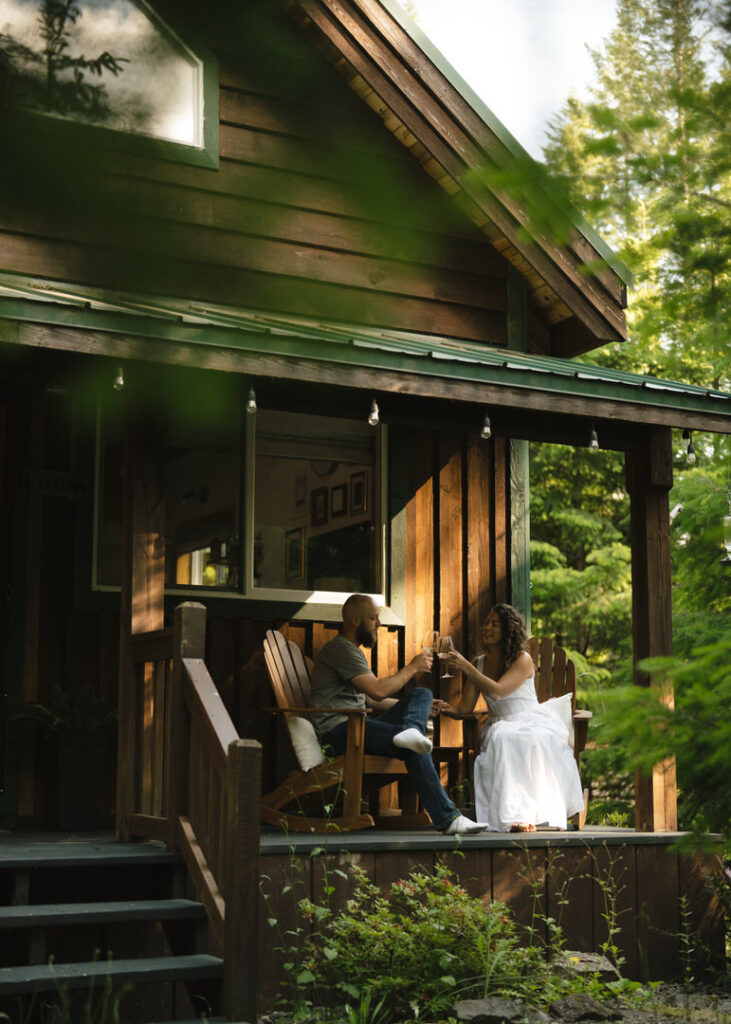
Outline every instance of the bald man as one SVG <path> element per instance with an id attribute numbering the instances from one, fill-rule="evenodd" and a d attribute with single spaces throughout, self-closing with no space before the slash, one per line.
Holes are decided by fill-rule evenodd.
<path id="1" fill-rule="evenodd" d="M 432 658 L 421 652 L 396 674 L 383 678 L 376 677 L 369 667 L 361 648 L 375 645 L 380 624 L 379 609 L 370 596 L 357 594 L 347 598 L 342 610 L 343 624 L 341 633 L 323 647 L 315 664 L 312 682 L 312 703 L 317 708 L 372 708 L 378 714 L 365 720 L 365 753 L 400 758 L 405 762 L 409 776 L 436 828 L 447 834 L 477 832 L 486 827 L 463 816 L 444 791 L 430 755 L 432 744 L 425 732 L 433 701 L 431 690 L 417 686 L 399 700 L 393 697 L 410 679 L 431 668 Z M 347 715 L 329 711 L 311 716 L 322 745 L 331 748 L 336 756 L 345 753 L 347 734 Z"/>

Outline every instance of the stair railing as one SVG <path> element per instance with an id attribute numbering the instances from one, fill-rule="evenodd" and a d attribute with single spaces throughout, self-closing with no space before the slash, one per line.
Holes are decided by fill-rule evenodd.
<path id="1" fill-rule="evenodd" d="M 135 805 L 129 819 L 130 834 L 163 839 L 170 850 L 180 850 L 206 914 L 224 962 L 223 1001 L 229 1020 L 256 1019 L 257 968 L 257 914 L 250 911 L 258 902 L 259 868 L 259 801 L 261 789 L 261 747 L 256 741 L 240 739 L 204 662 L 206 607 L 193 601 L 176 607 L 174 629 L 133 637 L 132 646 L 138 692 Z"/>

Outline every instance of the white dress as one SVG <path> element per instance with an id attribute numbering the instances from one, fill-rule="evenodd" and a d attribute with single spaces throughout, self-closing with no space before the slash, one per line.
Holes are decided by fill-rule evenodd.
<path id="1" fill-rule="evenodd" d="M 583 809 L 584 803 L 580 779 L 572 748 L 568 744 L 568 731 L 558 712 L 549 705 L 538 703 L 532 676 L 508 696 L 498 699 L 487 697 L 490 717 L 482 735 L 481 752 L 475 760 L 474 779 L 477 820 L 498 831 L 508 831 L 514 823 L 547 824 L 563 829 L 567 828 L 567 818 Z M 476 666 L 481 672 L 481 658 Z"/>

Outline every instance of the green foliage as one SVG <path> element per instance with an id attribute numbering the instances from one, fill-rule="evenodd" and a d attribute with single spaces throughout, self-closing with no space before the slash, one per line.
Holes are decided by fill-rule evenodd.
<path id="1" fill-rule="evenodd" d="M 600 740 L 624 752 L 632 766 L 648 774 L 654 765 L 675 754 L 680 784 L 680 812 L 686 828 L 693 828 L 697 840 L 706 832 L 727 833 L 731 816 L 731 789 L 728 784 L 728 752 L 731 747 L 731 720 L 727 711 L 731 705 L 731 628 L 727 623 L 722 637 L 713 644 L 695 650 L 689 659 L 673 658 L 649 659 L 640 664 L 643 670 L 654 673 L 659 683 L 651 688 L 628 686 L 605 692 L 599 727 Z M 672 678 L 675 690 L 675 708 L 664 701 L 661 682 Z"/>
<path id="2" fill-rule="evenodd" d="M 392 1019 L 432 1019 L 448 1010 L 458 999 L 502 992 L 524 992 L 545 969 L 538 949 L 520 948 L 513 924 L 501 903 L 486 907 L 451 880 L 450 872 L 440 866 L 432 876 L 414 872 L 407 879 L 395 882 L 385 894 L 368 880 L 365 873 L 355 868 L 355 889 L 343 912 L 336 913 L 305 900 L 299 906 L 314 928 L 306 940 L 296 982 L 300 988 L 309 987 L 318 1003 L 351 1003 L 386 1005 Z"/>
<path id="3" fill-rule="evenodd" d="M 597 76 L 588 103 L 571 96 L 552 124 L 545 156 L 548 170 L 561 179 L 571 199 L 632 269 L 636 279 L 628 299 L 629 343 L 606 345 L 587 357 L 591 362 L 722 390 L 730 384 L 731 353 L 727 336 L 731 242 L 731 77 L 729 69 L 731 17 L 720 20 L 721 9 L 693 0 L 618 0 L 616 28 L 592 56 Z M 533 445 L 531 453 L 531 533 L 533 632 L 553 635 L 568 648 L 579 666 L 581 702 L 596 712 L 609 707 L 608 687 L 631 682 L 631 597 L 628 559 L 629 509 L 621 454 L 591 456 L 586 450 Z M 674 648 L 682 658 L 726 635 L 723 617 L 729 606 L 729 570 L 721 567 L 721 526 L 729 484 L 729 453 L 716 438 L 695 435 L 698 463 L 690 467 L 679 435 L 671 508 L 678 507 L 671 528 Z M 632 752 L 618 740 L 613 747 L 586 752 L 581 772 L 592 788 L 591 813 L 616 821 L 627 811 L 632 771 Z M 690 747 L 678 757 L 681 823 L 690 828 L 703 801 L 703 782 Z M 629 733 L 643 711 L 616 707 L 617 733 Z M 684 693 L 678 693 L 679 722 L 686 711 Z M 684 743 L 682 730 L 673 738 Z"/>
<path id="4" fill-rule="evenodd" d="M 52 702 L 47 706 L 37 702 L 28 702 L 20 712 L 15 716 L 15 720 L 27 720 L 35 722 L 51 732 L 58 733 L 75 733 L 102 738 L 106 738 L 114 733 L 117 723 L 117 708 L 97 694 L 90 685 L 84 685 L 74 692 L 67 691 L 59 687 L 55 688 Z"/>
<path id="5" fill-rule="evenodd" d="M 700 42 L 709 29 L 709 14 L 698 0 L 619 0 L 617 26 L 601 50 L 592 54 L 598 78 L 589 104 L 572 97 L 553 123 L 545 153 L 549 168 L 568 182 L 572 199 L 633 269 L 636 279 L 628 313 L 632 346 L 608 346 L 598 357 L 606 364 L 719 388 L 728 384 L 730 363 L 725 328 L 728 316 L 731 227 L 729 129 L 731 108 L 728 26 L 716 26 L 717 42 L 713 75 L 704 59 Z"/>

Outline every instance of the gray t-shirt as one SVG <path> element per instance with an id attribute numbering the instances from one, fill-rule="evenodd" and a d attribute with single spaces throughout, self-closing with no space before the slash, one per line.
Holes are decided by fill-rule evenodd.
<path id="1" fill-rule="evenodd" d="M 325 645 L 320 652 L 313 671 L 311 691 L 312 706 L 317 707 L 343 707 L 366 708 L 365 694 L 352 685 L 351 680 L 355 677 L 371 672 L 362 650 L 340 634 Z M 341 722 L 347 720 L 347 715 L 336 713 L 325 713 L 311 716 L 318 735 L 323 736 Z"/>

